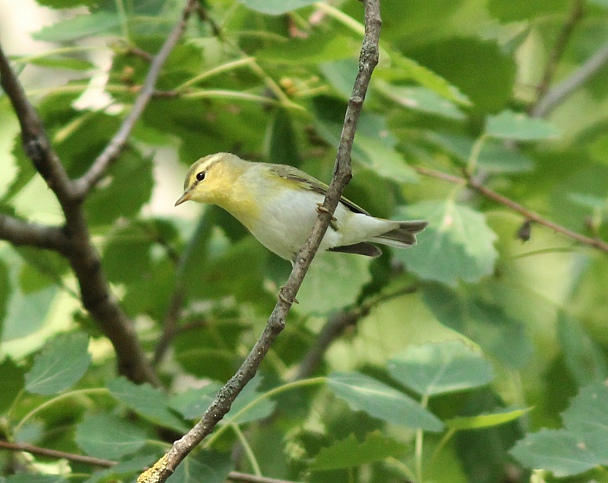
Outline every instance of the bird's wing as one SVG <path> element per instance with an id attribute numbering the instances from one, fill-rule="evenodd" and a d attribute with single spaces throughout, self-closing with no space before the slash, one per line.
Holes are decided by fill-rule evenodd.
<path id="1" fill-rule="evenodd" d="M 306 189 L 316 192 L 324 196 L 327 195 L 328 185 L 318 180 L 312 176 L 292 166 L 275 164 L 269 164 L 269 170 L 282 178 L 286 179 L 305 185 Z M 371 216 L 366 210 L 346 198 L 342 196 L 339 201 L 354 213 L 359 213 Z"/>

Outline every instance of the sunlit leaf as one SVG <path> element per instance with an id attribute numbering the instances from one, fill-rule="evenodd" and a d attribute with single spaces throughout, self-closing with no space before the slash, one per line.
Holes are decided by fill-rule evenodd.
<path id="1" fill-rule="evenodd" d="M 78 15 L 72 18 L 66 19 L 49 26 L 44 27 L 32 36 L 37 40 L 51 42 L 60 42 L 73 41 L 87 37 L 104 34 L 118 33 L 121 23 L 120 15 L 116 12 L 101 11 L 89 14 Z"/>
<path id="2" fill-rule="evenodd" d="M 240 3 L 253 10 L 259 11 L 259 12 L 271 15 L 278 15 L 309 5 L 313 4 L 316 0 L 239 0 Z"/>
<path id="3" fill-rule="evenodd" d="M 397 86 L 382 82 L 378 84 L 378 88 L 384 95 L 398 104 L 409 109 L 426 113 L 440 116 L 456 120 L 463 120 L 465 116 L 456 105 L 427 88 L 421 87 L 411 87 Z"/>
<path id="4" fill-rule="evenodd" d="M 505 409 L 488 414 L 485 413 L 473 416 L 459 417 L 452 418 L 444 422 L 448 428 L 456 430 L 464 430 L 479 429 L 497 426 L 503 424 L 513 421 L 530 411 L 530 409 L 521 409 L 503 408 Z"/>
<path id="5" fill-rule="evenodd" d="M 560 136 L 560 131 L 544 120 L 530 117 L 524 113 L 518 113 L 508 110 L 506 110 L 494 116 L 489 116 L 485 131 L 488 136 L 500 139 L 509 139 L 521 141 L 531 141 L 556 138 Z"/>
<path id="6" fill-rule="evenodd" d="M 407 268 L 425 280 L 434 280 L 453 285 L 460 281 L 475 282 L 492 273 L 498 254 L 494 246 L 496 235 L 488 226 L 483 214 L 464 205 L 458 204 L 450 200 L 422 202 L 399 210 L 394 217 L 398 219 L 428 219 L 429 225 L 418 237 L 418 244 L 411 249 L 395 251 L 395 256 L 406 264 Z"/>
<path id="7" fill-rule="evenodd" d="M 458 340 L 453 340 L 419 346 L 413 346 L 389 360 L 388 364 L 389 372 L 393 378 L 422 395 L 431 396 L 446 393 L 467 390 L 487 384 L 493 380 L 493 371 L 489 362 L 479 353 Z"/>
<path id="8" fill-rule="evenodd" d="M 362 288 L 371 278 L 369 271 L 370 260 L 366 257 L 357 257 L 349 254 L 333 253 L 321 253 L 316 256 L 298 293 L 299 302 L 297 309 L 305 313 L 324 314 L 351 304 L 357 299 Z"/>
<path id="9" fill-rule="evenodd" d="M 352 467 L 370 463 L 376 461 L 380 461 L 389 457 L 394 457 L 406 451 L 406 445 L 384 436 L 378 431 L 367 434 L 364 442 L 359 442 L 355 436 L 351 434 L 345 439 L 339 441 L 328 447 L 322 448 L 311 465 L 311 469 L 320 471 Z"/>
<path id="10" fill-rule="evenodd" d="M 555 476 L 560 477 L 575 475 L 586 471 L 596 466 L 608 464 L 608 406 L 608 386 L 602 380 L 585 387 L 572 401 L 571 405 L 563 414 L 564 428 L 557 430 L 543 429 L 535 433 L 529 434 L 512 448 L 511 454 L 526 466 L 532 468 L 542 468 L 552 472 Z"/>
<path id="11" fill-rule="evenodd" d="M 36 356 L 32 369 L 25 374 L 26 389 L 32 393 L 46 395 L 56 394 L 74 385 L 84 374 L 90 365 L 91 357 L 88 351 L 89 337 L 84 333 L 71 332 L 57 336 L 45 345 L 40 354 Z"/>

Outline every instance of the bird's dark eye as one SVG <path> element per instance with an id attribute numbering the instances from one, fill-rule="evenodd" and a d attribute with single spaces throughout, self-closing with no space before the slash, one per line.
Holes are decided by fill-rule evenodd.
<path id="1" fill-rule="evenodd" d="M 196 174 L 196 178 L 199 182 L 204 180 L 206 175 L 205 171 L 201 171 Z"/>

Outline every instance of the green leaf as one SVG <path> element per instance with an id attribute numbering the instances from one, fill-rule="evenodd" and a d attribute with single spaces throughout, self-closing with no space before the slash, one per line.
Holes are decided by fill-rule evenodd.
<path id="1" fill-rule="evenodd" d="M 271 415 L 274 411 L 276 406 L 275 402 L 267 398 L 258 400 L 263 393 L 258 391 L 262 381 L 261 377 L 257 376 L 248 383 L 240 394 L 238 395 L 231 408 L 220 424 L 232 424 L 230 423 L 242 424 L 253 421 L 263 419 Z M 255 404 L 247 408 L 251 404 L 256 400 Z"/>
<path id="2" fill-rule="evenodd" d="M 511 101 L 513 88 L 516 77 L 517 68 L 513 56 L 509 55 L 497 40 L 481 40 L 475 37 L 464 37 L 448 36 L 435 41 L 421 43 L 406 51 L 406 55 L 446 79 L 448 83 L 455 85 L 470 99 L 474 111 L 485 113 L 501 110 Z"/>
<path id="3" fill-rule="evenodd" d="M 357 49 L 351 38 L 343 35 L 336 34 L 336 32 L 331 32 L 327 34 L 318 34 L 312 35 L 304 39 L 293 39 L 283 42 L 273 42 L 267 47 L 256 52 L 256 58 L 264 61 L 268 61 L 300 65 L 308 63 L 314 64 L 324 62 L 328 62 L 351 57 L 356 54 Z"/>
<path id="4" fill-rule="evenodd" d="M 457 417 L 444 421 L 447 427 L 454 430 L 467 430 L 488 428 L 493 427 L 513 421 L 520 417 L 531 410 L 531 408 L 525 409 L 519 409 L 505 408 L 489 414 L 481 414 L 473 416 L 461 417 Z"/>
<path id="5" fill-rule="evenodd" d="M 151 237 L 147 236 L 143 227 L 135 225 L 131 225 L 114 230 L 107 239 L 108 241 L 104 248 L 103 261 L 103 265 L 109 280 L 116 283 L 133 283 L 141 279 L 144 275 L 150 273 L 152 261 L 150 252 L 153 243 Z"/>
<path id="6" fill-rule="evenodd" d="M 68 483 L 68 480 L 62 476 L 58 475 L 47 475 L 25 474 L 19 474 L 15 475 L 10 475 L 5 478 L 6 483 Z"/>
<path id="7" fill-rule="evenodd" d="M 587 385 L 594 381 L 608 379 L 608 364 L 602 350 L 597 343 L 584 329 L 579 321 L 575 320 L 562 311 L 561 311 L 558 317 L 556 327 L 558 340 L 562 348 L 565 363 L 577 383 L 581 386 Z"/>
<path id="8" fill-rule="evenodd" d="M 273 163 L 297 165 L 300 159 L 297 149 L 297 142 L 291 115 L 285 109 L 277 109 L 272 119 L 268 124 L 265 143 L 266 158 Z"/>
<path id="9" fill-rule="evenodd" d="M 478 155 L 477 164 L 480 168 L 489 173 L 515 173 L 531 171 L 534 167 L 534 162 L 531 158 L 524 154 L 516 147 L 507 146 L 504 142 L 488 139 L 483 145 Z M 454 134 L 442 133 L 429 133 L 428 137 L 431 141 L 447 151 L 456 157 L 456 159 L 466 164 L 470 158 L 473 147 L 476 140 L 471 137 Z"/>
<path id="10" fill-rule="evenodd" d="M 271 15 L 279 15 L 315 3 L 315 0 L 239 0 L 239 2 L 248 8 L 259 12 Z"/>
<path id="11" fill-rule="evenodd" d="M 87 350 L 89 342 L 88 336 L 83 333 L 71 332 L 57 336 L 45 345 L 40 354 L 35 357 L 33 368 L 25 375 L 26 388 L 29 392 L 44 395 L 50 395 L 58 393 L 73 386 L 84 374 L 90 365 L 91 357 Z"/>
<path id="12" fill-rule="evenodd" d="M 490 383 L 494 377 L 491 364 L 478 352 L 459 340 L 454 340 L 411 347 L 389 360 L 388 367 L 391 376 L 407 387 L 413 389 L 419 394 L 429 396 L 472 389 Z"/>
<path id="13" fill-rule="evenodd" d="M 71 57 L 55 56 L 42 56 L 30 60 L 30 63 L 39 66 L 60 69 L 76 70 L 83 71 L 91 69 L 95 67 L 91 62 L 81 59 Z"/>
<path id="14" fill-rule="evenodd" d="M 394 50 L 389 50 L 391 59 L 394 63 L 390 67 L 380 66 L 374 71 L 374 77 L 391 82 L 413 81 L 426 88 L 434 92 L 446 100 L 465 106 L 470 106 L 471 103 L 467 96 L 460 91 L 455 85 L 451 84 L 444 78 L 439 75 L 428 68 Z"/>
<path id="15" fill-rule="evenodd" d="M 589 0 L 589 3 L 597 6 L 603 8 L 608 8 L 608 0 Z"/>
<path id="16" fill-rule="evenodd" d="M 133 217 L 150 198 L 154 184 L 152 169 L 152 159 L 144 158 L 134 151 L 124 151 L 110 168 L 107 175 L 87 198 L 85 205 L 89 222 L 93 225 L 103 225 L 110 224 L 120 217 Z"/>
<path id="17" fill-rule="evenodd" d="M 488 136 L 500 139 L 507 139 L 521 141 L 532 141 L 548 139 L 555 139 L 561 136 L 560 131 L 544 120 L 530 117 L 524 113 L 516 113 L 510 110 L 505 110 L 498 114 L 488 118 L 485 133 Z"/>
<path id="18" fill-rule="evenodd" d="M 376 418 L 395 424 L 406 426 L 410 428 L 418 428 L 434 432 L 441 431 L 443 424 L 438 418 L 410 397 L 383 383 L 363 374 L 353 372 L 349 373 L 332 373 L 328 379 L 328 385 L 337 397 L 345 400 L 354 411 L 362 410 Z"/>
<path id="19" fill-rule="evenodd" d="M 332 253 L 321 253 L 316 256 L 298 293 L 299 304 L 295 309 L 310 314 L 326 314 L 338 309 L 352 304 L 356 301 L 363 286 L 371 280 L 369 269 L 370 261 L 368 257 L 357 257 L 348 254 Z"/>
<path id="20" fill-rule="evenodd" d="M 542 468 L 552 472 L 557 477 L 572 476 L 586 471 L 596 466 L 608 464 L 608 409 L 608 387 L 605 382 L 601 381 L 592 384 L 582 389 L 580 393 L 573 399 L 570 407 L 563 413 L 564 429 L 554 430 L 545 429 L 528 435 L 517 443 L 511 450 L 511 454 L 527 467 L 534 468 Z"/>
<path id="21" fill-rule="evenodd" d="M 395 256 L 407 265 L 408 269 L 423 279 L 439 281 L 454 286 L 460 281 L 475 282 L 492 273 L 498 254 L 493 244 L 497 236 L 488 226 L 483 214 L 463 205 L 458 204 L 448 199 L 447 201 L 435 201 L 423 202 L 398 210 L 396 219 L 428 219 L 429 225 L 418 237 L 418 245 L 412 249 L 395 251 Z"/>
<path id="22" fill-rule="evenodd" d="M 186 483 L 225 483 L 228 478 L 229 473 L 234 469 L 234 464 L 229 453 L 221 453 L 214 451 L 205 451 L 191 455 L 183 461 L 177 468 L 171 477 L 175 482 Z"/>
<path id="23" fill-rule="evenodd" d="M 12 405 L 14 403 L 17 396 L 24 387 L 24 375 L 23 370 L 14 363 L 11 358 L 6 358 L 0 365 L 0 381 L 2 381 L 2 389 L 0 392 L 0 415 L 4 414 Z"/>
<path id="24" fill-rule="evenodd" d="M 169 408 L 166 395 L 160 389 L 154 388 L 148 384 L 137 385 L 122 377 L 110 381 L 107 386 L 110 391 L 115 398 L 144 418 L 162 427 L 173 429 L 179 432 L 188 431 L 187 427 Z"/>
<path id="25" fill-rule="evenodd" d="M 5 318 L 7 314 L 7 310 L 11 296 L 11 284 L 8 267 L 0 259 L 0 335 L 4 336 L 3 331 L 3 323 Z"/>
<path id="26" fill-rule="evenodd" d="M 101 471 L 97 471 L 89 478 L 84 483 L 96 483 L 100 482 L 105 483 L 113 483 L 119 481 L 134 481 L 134 479 L 130 480 L 127 479 L 128 476 L 140 474 L 145 468 L 149 468 L 158 458 L 158 453 L 146 454 L 142 454 L 138 453 L 136 456 L 119 462 L 114 466 L 108 469 Z"/>
<path id="27" fill-rule="evenodd" d="M 394 457 L 405 452 L 407 448 L 406 445 L 384 436 L 378 430 L 367 434 L 364 441 L 360 443 L 352 432 L 346 439 L 336 442 L 331 446 L 322 448 L 310 466 L 311 470 L 318 471 L 348 468 L 383 460 L 390 457 Z"/>
<path id="28" fill-rule="evenodd" d="M 100 458 L 114 460 L 135 452 L 144 446 L 148 434 L 140 427 L 126 419 L 110 414 L 101 413 L 86 415 L 82 421 L 77 425 L 75 439 L 76 443 L 89 455 Z"/>
<path id="29" fill-rule="evenodd" d="M 402 154 L 394 150 L 397 142 L 386 125 L 386 119 L 379 115 L 363 113 L 359 120 L 357 134 L 353 147 L 352 156 L 353 161 L 373 171 L 377 174 L 390 180 L 402 182 L 416 182 L 418 178 L 417 174 L 406 162 Z M 341 102 L 337 102 L 333 99 L 322 98 L 315 100 L 315 110 L 317 114 L 317 130 L 324 140 L 333 146 L 338 146 L 342 127 L 342 119 L 344 111 L 344 107 Z"/>
<path id="30" fill-rule="evenodd" d="M 461 112 L 457 106 L 434 91 L 424 87 L 409 87 L 392 85 L 385 82 L 377 82 L 376 86 L 378 90 L 388 98 L 400 105 L 406 108 L 455 120 L 461 120 L 465 119 L 465 115 Z"/>
<path id="31" fill-rule="evenodd" d="M 506 2 L 499 0 L 490 0 L 488 4 L 489 11 L 492 16 L 504 22 L 524 21 L 528 22 L 532 19 L 553 15 L 565 14 L 569 6 L 569 2 L 565 0 L 535 0 L 533 3 L 526 0 L 514 0 Z"/>
<path id="32" fill-rule="evenodd" d="M 120 32 L 121 19 L 118 12 L 100 11 L 91 14 L 79 15 L 75 17 L 60 21 L 52 25 L 42 28 L 39 32 L 32 34 L 35 40 L 60 43 L 65 42 L 72 42 L 86 37 L 90 37 L 105 34 L 115 34 Z"/>
<path id="33" fill-rule="evenodd" d="M 192 420 L 200 418 L 213 401 L 217 392 L 221 389 L 222 385 L 216 382 L 211 382 L 203 388 L 191 388 L 184 392 L 171 397 L 169 404 L 171 408 L 180 413 L 184 418 Z"/>
<path id="34" fill-rule="evenodd" d="M 13 290 L 9 303 L 3 329 L 2 336 L 5 341 L 24 337 L 33 333 L 40 329 L 43 325 L 49 312 L 49 308 L 57 296 L 58 290 L 56 286 L 50 286 L 41 290 L 26 294 L 19 289 Z"/>
<path id="35" fill-rule="evenodd" d="M 508 315 L 503 307 L 482 302 L 473 296 L 468 295 L 464 290 L 453 290 L 436 284 L 424 287 L 423 300 L 436 318 L 443 324 L 461 333 L 481 346 L 484 351 L 495 357 L 508 367 L 514 369 L 520 369 L 528 362 L 533 352 L 533 348 L 524 326 L 520 321 Z"/>
<path id="36" fill-rule="evenodd" d="M 74 8 L 78 6 L 92 6 L 100 2 L 102 0 L 35 0 L 40 5 L 58 9 Z"/>

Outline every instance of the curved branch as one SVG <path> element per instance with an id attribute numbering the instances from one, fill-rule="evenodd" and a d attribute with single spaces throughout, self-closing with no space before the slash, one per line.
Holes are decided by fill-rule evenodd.
<path id="1" fill-rule="evenodd" d="M 456 184 L 464 185 L 505 206 L 516 212 L 520 213 L 526 219 L 537 223 L 553 230 L 580 243 L 600 250 L 604 252 L 608 253 L 608 243 L 598 238 L 594 238 L 586 236 L 568 229 L 543 217 L 537 213 L 526 208 L 522 205 L 488 188 L 478 181 L 471 178 L 464 178 L 422 167 L 416 167 L 417 172 L 423 175 Z"/>
<path id="2" fill-rule="evenodd" d="M 0 239 L 7 241 L 14 245 L 24 245 L 56 251 L 65 255 L 69 248 L 70 243 L 61 227 L 38 225 L 33 223 L 29 223 L 14 217 L 6 215 L 0 215 Z"/>
<path id="3" fill-rule="evenodd" d="M 179 464 L 213 429 L 229 410 L 236 397 L 254 376 L 266 354 L 285 325 L 285 319 L 311 262 L 326 231 L 344 188 L 351 178 L 350 157 L 357 123 L 373 70 L 378 62 L 380 29 L 381 25 L 379 0 L 363 0 L 365 12 L 365 32 L 359 62 L 359 69 L 351 97 L 348 104 L 337 154 L 333 177 L 323 204 L 316 222 L 309 237 L 296 258 L 292 272 L 285 286 L 279 294 L 279 298 L 262 334 L 236 373 L 220 390 L 197 424 L 175 444 L 153 467 L 140 475 L 137 483 L 162 483 L 170 476 Z"/>
<path id="4" fill-rule="evenodd" d="M 158 53 L 152 62 L 144 83 L 129 114 L 125 119 L 117 132 L 103 151 L 97 158 L 87 172 L 80 178 L 74 181 L 74 195 L 78 200 L 83 200 L 89 192 L 104 175 L 112 162 L 117 158 L 124 147 L 132 130 L 144 111 L 155 92 L 155 85 L 163 65 L 184 32 L 188 19 L 198 4 L 197 0 L 187 0 L 187 4 L 182 13 L 180 21 L 176 25 Z"/>

